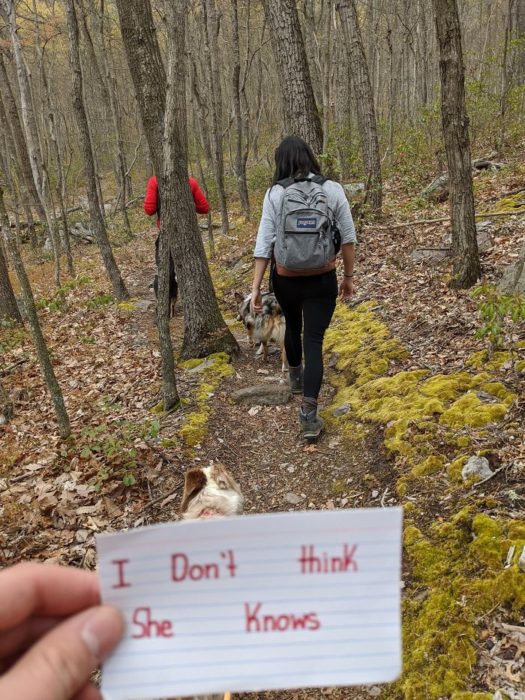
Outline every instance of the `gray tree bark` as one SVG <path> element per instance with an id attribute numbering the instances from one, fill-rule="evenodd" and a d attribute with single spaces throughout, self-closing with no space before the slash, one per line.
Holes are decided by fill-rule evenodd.
<path id="1" fill-rule="evenodd" d="M 0 223 L 5 243 L 18 279 L 21 289 L 23 301 L 29 325 L 46 385 L 51 395 L 61 437 L 68 438 L 71 432 L 69 419 L 60 387 L 56 378 L 50 356 L 41 328 L 31 288 L 14 235 L 12 233 L 4 203 L 2 188 L 0 184 Z"/>
<path id="2" fill-rule="evenodd" d="M 453 276 L 450 286 L 454 288 L 469 288 L 481 277 L 481 271 L 477 242 L 471 164 L 471 157 L 464 83 L 464 68 L 461 38 L 461 31 L 456 0 L 432 0 L 440 57 L 442 126 L 449 172 L 451 224 L 452 228 Z"/>
<path id="3" fill-rule="evenodd" d="M 48 184 L 46 174 L 43 168 L 43 160 L 40 148 L 37 126 L 32 101 L 31 91 L 28 73 L 23 54 L 20 39 L 17 32 L 15 5 L 15 0 L 0 0 L 0 15 L 4 18 L 9 32 L 16 69 L 17 80 L 19 89 L 21 109 L 27 147 L 34 184 L 45 215 L 45 219 L 53 249 L 55 273 L 55 286 L 60 287 L 60 243 L 56 234 L 56 230 L 50 213 L 46 195 Z"/>
<path id="4" fill-rule="evenodd" d="M 3 56 L 0 52 L 0 97 L 2 101 L 10 130 L 12 134 L 14 149 L 21 176 L 21 183 L 27 197 L 27 201 L 23 203 L 29 205 L 29 210 L 33 206 L 44 223 L 46 219 L 45 211 L 39 199 L 38 193 L 35 186 L 26 142 L 20 119 L 18 109 L 7 74 Z"/>
<path id="5" fill-rule="evenodd" d="M 47 118 L 46 122 L 49 139 L 51 143 L 56 165 L 57 173 L 57 185 L 56 189 L 58 197 L 63 229 L 63 241 L 66 253 L 66 257 L 69 275 L 74 275 L 74 268 L 71 248 L 67 213 L 67 209 L 64 198 L 64 174 L 62 161 L 56 129 L 56 117 L 51 98 L 51 93 L 46 69 L 44 51 L 42 46 L 38 21 L 36 4 L 36 0 L 33 0 L 33 14 L 35 19 L 36 37 L 36 51 L 40 68 L 40 73 L 42 85 L 42 97 L 43 105 Z M 53 223 L 56 231 L 56 215 Z M 61 248 L 60 241 L 58 246 Z"/>
<path id="6" fill-rule="evenodd" d="M 129 296 L 112 251 L 99 205 L 95 167 L 92 144 L 83 97 L 83 84 L 79 48 L 79 32 L 74 0 L 66 0 L 66 10 L 70 50 L 70 59 L 73 76 L 73 104 L 76 115 L 85 170 L 86 184 L 90 213 L 91 224 L 94 231 L 106 271 L 110 280 L 115 295 L 119 300 L 127 299 Z"/>
<path id="7" fill-rule="evenodd" d="M 523 85 L 525 82 L 525 4 L 524 0 L 514 0 L 511 7 L 511 32 L 513 39 L 517 40 L 513 52 L 513 68 L 514 78 L 517 85 Z"/>
<path id="8" fill-rule="evenodd" d="M 244 132 L 243 120 L 241 102 L 241 92 L 240 73 L 241 69 L 240 60 L 239 28 L 238 9 L 238 0 L 231 0 L 231 10 L 233 66 L 233 74 L 232 78 L 233 86 L 233 102 L 234 118 L 236 127 L 235 132 L 235 155 L 234 166 L 237 183 L 237 187 L 244 214 L 248 221 L 250 218 L 250 207 L 248 190 L 246 176 L 246 159 L 247 151 L 243 149 L 243 140 L 248 137 Z"/>
<path id="9" fill-rule="evenodd" d="M 0 241 L 0 320 L 10 320 L 18 323 L 22 323 L 22 318 L 16 300 L 10 280 L 8 270 L 7 264 L 4 253 L 2 241 Z M 9 221 L 4 219 L 4 225 L 8 225 Z M 0 206 L 5 210 L 5 204 Z"/>
<path id="10" fill-rule="evenodd" d="M 160 55 L 149 0 L 117 0 L 122 35 L 137 99 L 155 170 L 159 175 L 159 189 L 164 230 L 168 233 L 184 311 L 185 331 L 182 353 L 184 357 L 199 357 L 221 350 L 238 351 L 237 343 L 224 323 L 216 299 L 197 220 L 188 180 L 187 157 L 186 96 L 185 91 L 186 67 L 177 74 L 173 89 L 176 93 L 176 121 L 164 136 L 166 78 Z M 184 28 L 167 26 L 169 31 L 177 32 L 173 45 L 184 46 Z M 183 14 L 188 10 L 187 0 L 169 0 L 177 3 L 174 9 Z M 173 170 L 168 176 L 163 175 L 165 158 L 173 161 Z M 178 64 L 183 61 L 184 53 L 176 53 Z M 154 66 L 160 68 L 154 73 Z"/>
<path id="11" fill-rule="evenodd" d="M 302 137 L 311 147 L 316 154 L 321 153 L 323 145 L 323 137 L 320 117 L 315 99 L 295 0 L 263 0 L 266 18 L 271 31 L 273 51 L 280 83 L 284 110 L 284 125 L 286 132 Z"/>
<path id="12" fill-rule="evenodd" d="M 161 190 L 162 218 L 161 228 L 171 236 L 171 246 L 184 309 L 185 329 L 182 356 L 187 357 L 198 357 L 219 351 L 238 352 L 238 345 L 222 318 L 214 292 L 195 211 L 195 207 L 188 180 L 187 155 L 186 60 L 185 32 L 186 24 L 187 0 L 169 0 L 166 4 L 168 39 L 170 62 L 164 135 L 164 165 Z M 192 255 L 184 254 L 188 250 L 192 251 Z"/>
<path id="13" fill-rule="evenodd" d="M 116 0 L 121 31 L 126 55 L 145 134 L 152 160 L 155 173 L 160 174 L 163 168 L 163 146 L 164 118 L 166 91 L 166 72 L 163 64 L 149 0 Z"/>
<path id="14" fill-rule="evenodd" d="M 366 199 L 375 214 L 380 214 L 382 205 L 382 181 L 378 134 L 372 88 L 354 0 L 338 0 L 337 9 L 339 13 L 345 44 L 349 55 L 352 81 L 354 91 L 358 125 L 360 134 L 364 165 L 367 178 L 367 190 Z"/>
<path id="15" fill-rule="evenodd" d="M 221 88 L 218 43 L 217 39 L 218 29 L 217 11 L 214 0 L 202 0 L 202 8 L 204 16 L 204 51 L 208 69 L 206 73 L 209 97 L 211 104 L 211 134 L 213 146 L 213 158 L 221 216 L 223 234 L 227 235 L 229 231 L 229 223 L 224 178 L 224 167 L 222 126 L 222 92 Z"/>

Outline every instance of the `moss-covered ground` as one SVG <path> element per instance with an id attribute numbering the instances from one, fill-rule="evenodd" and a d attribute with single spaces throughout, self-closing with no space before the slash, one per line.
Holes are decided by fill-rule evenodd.
<path id="1" fill-rule="evenodd" d="M 367 432 L 379 424 L 384 430 L 384 444 L 391 457 L 391 468 L 398 495 L 405 507 L 404 540 L 408 579 L 405 589 L 403 619 L 404 641 L 404 670 L 402 678 L 380 696 L 410 700 L 449 698 L 456 700 L 488 697 L 483 693 L 467 693 L 476 659 L 476 645 L 481 619 L 496 607 L 504 608 L 510 620 L 519 621 L 525 607 L 525 578 L 518 568 L 517 559 L 525 543 L 525 522 L 507 518 L 495 518 L 486 514 L 486 500 L 469 497 L 460 475 L 461 467 L 475 451 L 476 433 L 495 426 L 506 417 L 517 396 L 491 374 L 508 358 L 494 356 L 491 362 L 483 362 L 480 354 L 472 358 L 466 370 L 434 375 L 424 368 L 396 372 L 396 363 L 407 353 L 374 312 L 374 301 L 353 308 L 338 307 L 333 325 L 326 336 L 326 352 L 334 357 L 332 379 L 336 389 L 333 401 L 324 414 L 332 431 L 341 433 L 354 445 L 364 440 Z M 457 505 L 449 517 L 439 506 L 445 500 L 451 500 Z M 432 499 L 419 499 L 419 493 L 427 491 L 430 483 L 435 490 Z M 514 545 L 514 555 L 509 566 L 505 568 L 507 554 Z M 349 409 L 343 412 L 335 410 L 344 406 Z"/>

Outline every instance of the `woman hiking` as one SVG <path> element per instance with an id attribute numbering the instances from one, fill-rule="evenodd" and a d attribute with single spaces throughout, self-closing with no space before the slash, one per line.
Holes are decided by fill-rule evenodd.
<path id="1" fill-rule="evenodd" d="M 289 364 L 289 381 L 292 392 L 303 395 L 299 415 L 303 435 L 308 440 L 317 440 L 325 424 L 317 413 L 317 403 L 323 377 L 323 363 L 322 350 L 324 335 L 334 312 L 338 290 L 336 270 L 336 256 L 340 247 L 345 271 L 338 288 L 341 300 L 350 299 L 353 293 L 353 277 L 355 230 L 349 205 L 341 185 L 322 176 L 320 167 L 310 147 L 300 137 L 290 136 L 283 140 L 275 152 L 275 172 L 272 185 L 266 193 L 254 251 L 255 267 L 251 300 L 253 312 L 262 312 L 261 284 L 268 264 L 272 259 L 270 281 L 286 320 L 285 348 Z"/>

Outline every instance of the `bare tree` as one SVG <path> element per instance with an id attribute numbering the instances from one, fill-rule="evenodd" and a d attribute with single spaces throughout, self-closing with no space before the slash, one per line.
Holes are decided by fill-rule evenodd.
<path id="1" fill-rule="evenodd" d="M 79 49 L 79 32 L 74 0 L 66 0 L 66 10 L 70 49 L 70 59 L 73 76 L 73 103 L 76 114 L 85 169 L 86 184 L 91 223 L 96 237 L 106 271 L 110 280 L 115 295 L 119 300 L 128 299 L 128 293 L 118 267 L 115 261 L 102 216 L 97 191 L 97 182 L 91 137 L 83 97 L 82 74 Z"/>
<path id="2" fill-rule="evenodd" d="M 263 0 L 266 18 L 271 30 L 273 50 L 280 82 L 284 113 L 284 127 L 287 132 L 301 137 L 310 145 L 315 153 L 320 153 L 323 145 L 322 127 L 315 99 L 295 0 Z"/>
<path id="3" fill-rule="evenodd" d="M 20 183 L 24 193 L 24 206 L 32 244 L 36 246 L 36 241 L 33 237 L 34 230 L 31 206 L 35 208 L 44 223 L 46 219 L 45 211 L 41 203 L 34 183 L 28 151 L 16 101 L 8 77 L 3 56 L 0 51 L 0 100 L 2 104 L 0 108 L 0 123 L 5 133 L 10 134 L 9 145 L 20 173 Z"/>
<path id="4" fill-rule="evenodd" d="M 56 378 L 50 356 L 41 328 L 31 288 L 15 237 L 12 233 L 4 202 L 3 191 L 0 183 L 0 225 L 5 243 L 8 251 L 20 285 L 25 310 L 41 368 L 47 387 L 50 393 L 59 427 L 61 438 L 67 438 L 71 434 L 69 419 L 60 387 Z"/>
<path id="5" fill-rule="evenodd" d="M 226 196 L 224 181 L 224 167 L 222 126 L 222 97 L 218 43 L 219 25 L 215 0 L 202 0 L 202 8 L 204 16 L 204 50 L 208 69 L 206 73 L 211 110 L 211 134 L 213 146 L 213 158 L 221 216 L 223 233 L 228 235 L 229 225 Z"/>
<path id="6" fill-rule="evenodd" d="M 434 14 L 440 56 L 442 125 L 449 172 L 450 202 L 452 233 L 452 250 L 454 258 L 452 288 L 469 288 L 481 277 L 481 271 L 477 244 L 468 121 L 465 100 L 464 77 L 464 68 L 461 38 L 461 31 L 456 0 L 433 0 Z"/>
<path id="7" fill-rule="evenodd" d="M 339 13 L 345 44 L 350 58 L 350 71 L 355 97 L 355 101 L 365 170 L 367 178 L 367 199 L 374 213 L 380 214 L 382 205 L 382 181 L 378 134 L 373 95 L 369 72 L 356 9 L 355 0 L 338 0 L 337 7 Z"/>
<path id="8" fill-rule="evenodd" d="M 232 78 L 233 96 L 233 105 L 234 119 L 236 128 L 235 139 L 235 154 L 234 167 L 237 183 L 237 187 L 245 217 L 249 220 L 250 216 L 250 207 L 248 190 L 246 176 L 246 170 L 247 150 L 243 150 L 243 141 L 248 138 L 244 131 L 241 101 L 241 86 L 240 75 L 241 71 L 240 54 L 240 46 L 238 8 L 238 0 L 231 0 L 232 49 L 233 53 L 233 74 Z"/>
<path id="9" fill-rule="evenodd" d="M 57 185 L 56 189 L 58 197 L 63 229 L 63 242 L 65 249 L 69 275 L 74 275 L 74 267 L 71 248 L 67 212 L 64 195 L 64 173 L 62 161 L 62 157 L 58 143 L 58 137 L 56 127 L 56 115 L 52 102 L 47 73 L 44 51 L 40 35 L 39 20 L 37 13 L 36 0 L 33 0 L 33 14 L 36 31 L 36 42 L 35 46 L 39 65 L 43 96 L 42 99 L 44 112 L 47 116 L 46 123 L 48 135 L 53 152 L 56 165 L 57 175 Z M 57 226 L 55 218 L 52 225 Z"/>
<path id="10" fill-rule="evenodd" d="M 177 32 L 170 38 L 176 51 L 176 57 L 177 73 L 173 75 L 173 85 L 169 87 L 176 97 L 176 105 L 169 108 L 177 113 L 175 120 L 170 110 L 170 124 L 164 128 L 166 81 L 162 86 L 159 73 L 152 79 L 148 67 L 161 65 L 160 51 L 155 32 L 149 0 L 117 0 L 121 29 L 138 103 L 156 172 L 163 173 L 159 183 L 162 218 L 161 229 L 167 233 L 178 279 L 185 319 L 185 333 L 182 353 L 184 357 L 197 357 L 221 350 L 236 352 L 239 347 L 222 318 L 215 295 L 188 181 L 187 154 L 186 77 L 184 38 L 184 28 L 168 26 L 168 32 Z M 174 8 L 179 13 L 188 4 L 181 0 L 181 5 Z M 167 3 L 166 12 L 172 12 Z"/>
<path id="11" fill-rule="evenodd" d="M 47 199 L 48 183 L 47 173 L 40 149 L 37 125 L 33 107 L 29 77 L 22 50 L 20 39 L 17 32 L 15 4 L 15 0 L 0 0 L 0 13 L 7 25 L 12 46 L 20 97 L 22 119 L 33 179 L 40 203 L 43 209 L 47 226 L 53 249 L 55 269 L 55 285 L 60 287 L 60 245 Z"/>
<path id="12" fill-rule="evenodd" d="M 0 241 L 0 321 L 5 320 L 10 320 L 19 323 L 23 323 L 10 280 L 8 269 L 4 253 L 2 241 Z M 3 225 L 9 225 L 8 219 L 3 221 Z M 0 205 L 5 210 L 5 205 Z"/>

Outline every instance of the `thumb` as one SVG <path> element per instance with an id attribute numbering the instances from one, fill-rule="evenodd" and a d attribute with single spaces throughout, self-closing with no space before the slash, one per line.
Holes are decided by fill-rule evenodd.
<path id="1" fill-rule="evenodd" d="M 56 627 L 33 646 L 18 661 L 0 680 L 0 698 L 17 698 L 21 700 L 69 700 L 88 683 L 91 674 L 103 659 L 116 645 L 123 634 L 124 624 L 119 611 L 109 607 L 95 607 L 71 618 Z"/>

